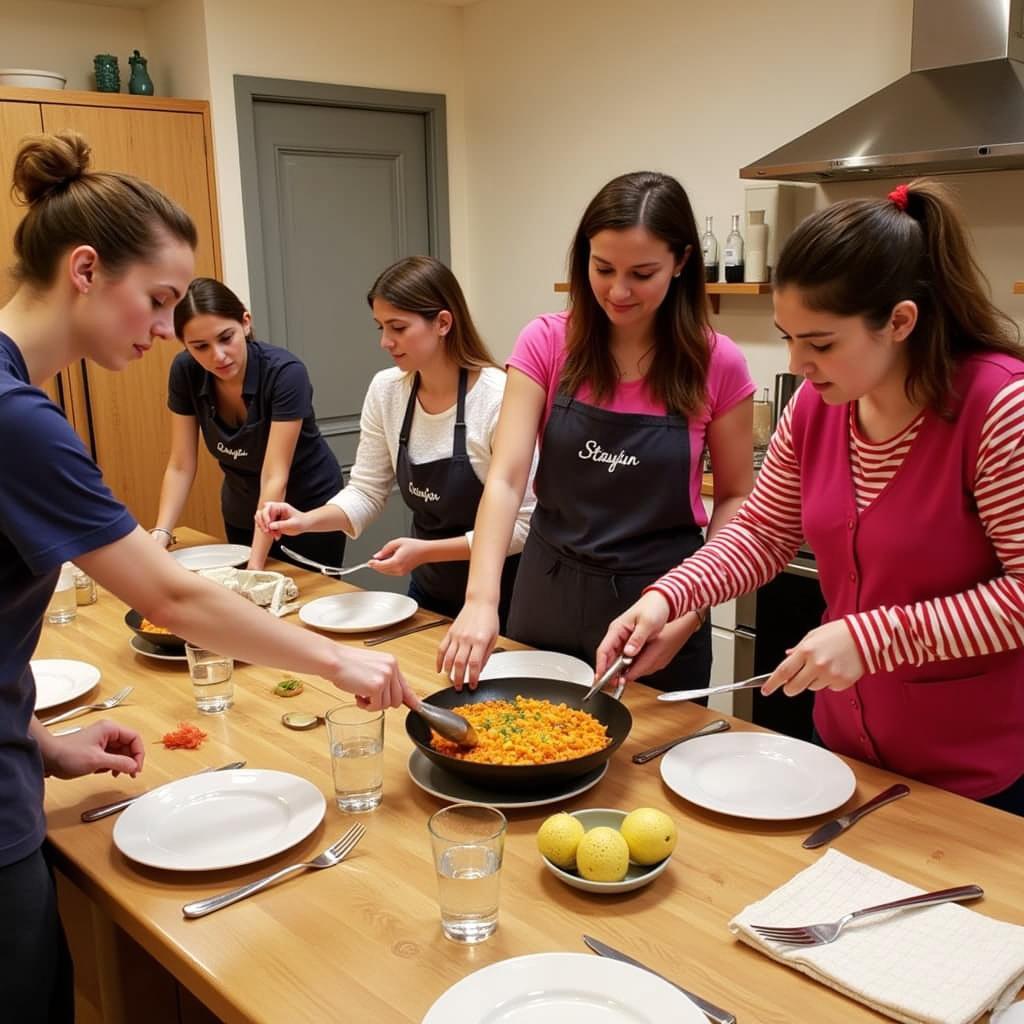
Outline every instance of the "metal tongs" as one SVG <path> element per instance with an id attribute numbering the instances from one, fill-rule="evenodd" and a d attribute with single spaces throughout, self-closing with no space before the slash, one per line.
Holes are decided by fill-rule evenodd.
<path id="1" fill-rule="evenodd" d="M 589 701 L 592 697 L 631 665 L 634 658 L 622 653 L 594 683 L 583 698 L 583 702 Z"/>

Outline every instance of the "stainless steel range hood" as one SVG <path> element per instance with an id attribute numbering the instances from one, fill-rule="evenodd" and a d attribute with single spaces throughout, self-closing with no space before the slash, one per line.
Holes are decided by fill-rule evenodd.
<path id="1" fill-rule="evenodd" d="M 914 0 L 911 73 L 739 171 L 741 178 L 824 182 L 873 177 L 911 177 L 919 174 L 1024 169 L 1024 0 Z"/>

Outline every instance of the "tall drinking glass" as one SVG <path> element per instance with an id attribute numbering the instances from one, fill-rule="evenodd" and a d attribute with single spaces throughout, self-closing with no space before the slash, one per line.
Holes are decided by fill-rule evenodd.
<path id="1" fill-rule="evenodd" d="M 65 624 L 75 620 L 77 608 L 74 574 L 74 566 L 69 561 L 62 565 L 56 586 L 46 611 L 47 621 L 54 624 Z"/>
<path id="2" fill-rule="evenodd" d="M 356 813 L 373 810 L 381 803 L 383 784 L 383 758 L 384 712 L 368 710 L 351 701 L 327 711 L 326 718 L 337 807 L 343 811 Z"/>
<path id="3" fill-rule="evenodd" d="M 500 874 L 507 821 L 499 810 L 485 806 L 455 803 L 433 814 L 428 823 L 438 884 L 442 930 L 448 938 L 461 943 L 477 943 L 489 938 L 497 928 Z"/>

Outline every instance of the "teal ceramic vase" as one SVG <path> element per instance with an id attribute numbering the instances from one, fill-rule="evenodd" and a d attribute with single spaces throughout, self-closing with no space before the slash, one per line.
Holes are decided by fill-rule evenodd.
<path id="1" fill-rule="evenodd" d="M 96 84 L 96 89 L 101 92 L 111 92 L 115 93 L 120 91 L 120 77 L 118 59 L 115 55 L 107 54 L 99 54 L 94 57 L 94 68 Z"/>
<path id="2" fill-rule="evenodd" d="M 131 67 L 131 74 L 129 82 L 129 93 L 137 95 L 145 95 L 150 96 L 154 95 L 154 86 L 147 69 L 147 59 L 141 55 L 140 51 L 136 49 L 128 60 Z"/>

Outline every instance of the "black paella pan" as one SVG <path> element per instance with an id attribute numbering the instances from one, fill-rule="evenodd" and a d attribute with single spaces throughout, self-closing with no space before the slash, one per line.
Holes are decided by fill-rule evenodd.
<path id="1" fill-rule="evenodd" d="M 491 700 L 514 701 L 517 696 L 545 700 L 588 712 L 605 726 L 610 742 L 602 750 L 569 760 L 536 765 L 497 765 L 472 762 L 449 756 L 430 747 L 430 728 L 419 715 L 411 712 L 406 716 L 406 731 L 421 752 L 442 768 L 479 786 L 508 791 L 522 791 L 568 780 L 587 774 L 605 763 L 630 733 L 632 722 L 630 712 L 621 702 L 602 692 L 596 694 L 587 702 L 582 701 L 588 688 L 566 680 L 508 677 L 481 681 L 476 690 L 445 688 L 423 699 L 425 703 L 450 709 Z"/>

